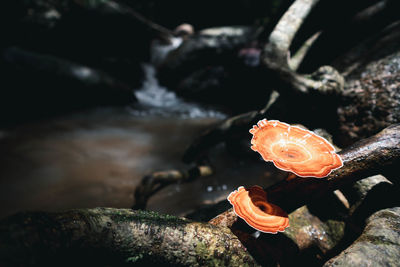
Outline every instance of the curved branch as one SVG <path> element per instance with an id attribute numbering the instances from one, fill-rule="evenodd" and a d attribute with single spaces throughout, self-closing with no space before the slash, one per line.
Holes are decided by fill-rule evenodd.
<path id="1" fill-rule="evenodd" d="M 273 60 L 279 64 L 279 65 L 287 67 L 288 65 L 289 49 L 295 35 L 298 31 L 302 24 L 309 14 L 314 6 L 320 1 L 318 0 L 296 0 L 285 13 L 276 26 L 270 35 L 268 44 L 264 48 L 264 55 L 267 61 Z"/>
<path id="2" fill-rule="evenodd" d="M 267 70 L 271 71 L 277 75 L 279 79 L 287 86 L 280 86 L 276 89 L 282 94 L 291 96 L 296 95 L 301 95 L 318 94 L 322 95 L 339 94 L 343 91 L 344 83 L 343 77 L 333 68 L 329 66 L 322 66 L 315 72 L 310 75 L 301 75 L 295 72 L 295 69 L 290 69 L 290 46 L 296 34 L 314 6 L 320 1 L 318 0 L 296 0 L 285 13 L 276 26 L 270 35 L 269 42 L 264 46 L 262 61 Z M 298 57 L 296 63 L 292 65 L 296 68 L 302 62 Z"/>
<path id="3" fill-rule="evenodd" d="M 312 46 L 313 43 L 317 40 L 321 33 L 321 31 L 318 31 L 306 40 L 304 43 L 289 60 L 289 66 L 292 70 L 296 71 L 302 62 L 305 57 Z"/>

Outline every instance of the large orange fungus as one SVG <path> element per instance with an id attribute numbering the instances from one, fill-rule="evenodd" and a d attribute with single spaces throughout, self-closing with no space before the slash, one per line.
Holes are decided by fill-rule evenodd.
<path id="1" fill-rule="evenodd" d="M 253 186 L 246 189 L 242 186 L 228 195 L 228 200 L 232 205 L 235 213 L 249 225 L 259 231 L 267 233 L 275 233 L 284 231 L 289 225 L 289 221 L 287 213 L 277 206 L 268 202 L 266 193 L 260 186 Z"/>
<path id="2" fill-rule="evenodd" d="M 342 167 L 343 163 L 339 155 L 335 153 L 335 148 L 325 139 L 310 131 L 275 120 L 268 121 L 265 119 L 258 122 L 250 131 L 253 136 L 251 142 L 253 150 L 259 152 L 265 161 L 272 161 L 277 168 L 287 171 L 290 171 L 301 177 L 314 177 L 321 178 L 327 176 L 333 170 Z"/>

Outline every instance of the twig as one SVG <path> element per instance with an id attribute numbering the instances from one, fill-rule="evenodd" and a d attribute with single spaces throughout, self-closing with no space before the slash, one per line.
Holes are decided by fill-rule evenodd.
<path id="1" fill-rule="evenodd" d="M 304 43 L 289 60 L 289 66 L 292 70 L 296 71 L 300 65 L 307 54 L 313 43 L 317 40 L 321 33 L 320 31 L 314 34 L 308 39 L 304 42 Z"/>

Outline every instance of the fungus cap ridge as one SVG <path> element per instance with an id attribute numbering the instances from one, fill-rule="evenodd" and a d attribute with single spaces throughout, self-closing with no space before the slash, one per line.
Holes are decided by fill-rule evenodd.
<path id="1" fill-rule="evenodd" d="M 228 200 L 231 204 L 236 215 L 244 220 L 248 225 L 257 230 L 266 233 L 275 233 L 284 231 L 289 225 L 289 221 L 287 213 L 277 206 L 271 203 L 268 203 L 266 193 L 260 186 L 253 186 L 245 189 L 242 185 L 237 190 L 233 191 L 228 197 Z"/>
<path id="2" fill-rule="evenodd" d="M 324 138 L 310 131 L 275 120 L 268 121 L 264 119 L 258 122 L 250 131 L 253 136 L 251 140 L 251 149 L 259 153 L 265 161 L 271 161 L 278 168 L 285 171 L 290 171 L 301 177 L 311 177 L 322 178 L 327 176 L 334 170 L 343 166 L 343 163 L 339 155 L 335 153 L 335 148 Z"/>

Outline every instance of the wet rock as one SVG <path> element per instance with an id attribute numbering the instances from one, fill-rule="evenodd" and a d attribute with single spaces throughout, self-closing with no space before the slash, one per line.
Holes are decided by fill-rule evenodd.
<path id="1" fill-rule="evenodd" d="M 179 48 L 169 54 L 159 68 L 159 77 L 161 82 L 181 96 L 201 102 L 220 106 L 236 111 L 246 111 L 260 108 L 267 102 L 270 91 L 265 88 L 263 80 L 265 75 L 259 66 L 260 49 L 254 44 L 250 44 L 255 35 L 254 29 L 248 27 L 223 27 L 207 29 L 200 32 L 183 42 Z"/>
<path id="2" fill-rule="evenodd" d="M 195 34 L 183 42 L 179 48 L 169 54 L 160 67 L 160 77 L 162 82 L 169 83 L 176 83 L 179 81 L 179 77 L 185 77 L 192 73 L 194 70 L 215 64 L 225 62 L 222 60 L 235 56 L 237 51 L 252 39 L 254 35 L 254 28 L 243 26 L 237 26 L 235 27 L 222 27 L 206 29 Z"/>

